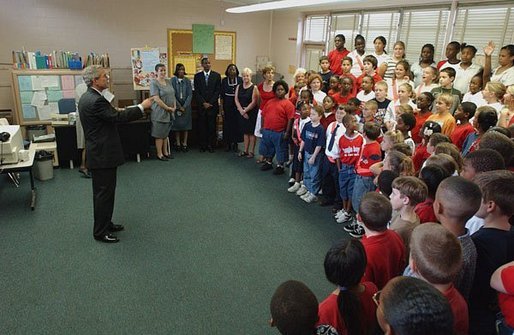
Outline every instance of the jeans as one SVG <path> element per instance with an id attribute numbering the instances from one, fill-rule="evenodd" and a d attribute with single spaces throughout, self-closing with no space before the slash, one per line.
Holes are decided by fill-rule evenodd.
<path id="1" fill-rule="evenodd" d="M 339 184 L 340 194 L 341 200 L 348 200 L 352 197 L 355 178 L 356 174 L 354 165 L 341 164 L 341 168 L 339 172 Z"/>
<path id="2" fill-rule="evenodd" d="M 323 154 L 320 152 L 316 157 L 312 165 L 307 162 L 313 155 L 305 151 L 303 155 L 303 166 L 304 180 L 304 184 L 307 190 L 312 194 L 316 195 L 319 191 L 321 187 L 321 161 Z"/>
<path id="3" fill-rule="evenodd" d="M 374 177 L 369 177 L 357 175 L 354 183 L 352 197 L 351 195 L 352 202 L 352 206 L 355 212 L 359 212 L 358 211 L 360 204 L 362 198 L 366 193 L 374 191 L 376 187 L 373 182 Z"/>
<path id="4" fill-rule="evenodd" d="M 259 153 L 263 156 L 267 158 L 273 158 L 276 154 L 276 159 L 279 165 L 283 165 L 287 161 L 288 157 L 288 142 L 283 139 L 284 132 L 279 132 L 267 129 L 262 129 L 262 138 L 260 142 L 259 149 Z"/>

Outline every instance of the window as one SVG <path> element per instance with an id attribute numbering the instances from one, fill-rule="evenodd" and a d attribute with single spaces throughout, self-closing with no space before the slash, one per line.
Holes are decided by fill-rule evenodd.
<path id="1" fill-rule="evenodd" d="M 358 34 L 358 30 L 360 18 L 360 14 L 337 14 L 332 16 L 330 36 L 328 43 L 328 50 L 332 50 L 334 47 L 334 39 L 337 34 L 343 34 L 346 40 L 345 47 L 350 50 L 352 49 L 354 37 Z"/>
<path id="2" fill-rule="evenodd" d="M 379 36 L 383 36 L 387 39 L 386 52 L 390 53 L 396 40 L 400 16 L 399 10 L 395 12 L 371 13 L 363 15 L 363 22 L 361 35 L 363 35 L 366 41 L 367 51 L 368 53 L 374 52 L 373 40 Z"/>
<path id="3" fill-rule="evenodd" d="M 326 39 L 328 22 L 328 16 L 308 16 L 305 23 L 305 28 L 304 41 L 307 43 L 311 42 L 325 43 Z"/>
<path id="4" fill-rule="evenodd" d="M 399 40 L 403 41 L 406 45 L 406 58 L 411 63 L 416 62 L 419 58 L 422 46 L 425 44 L 430 43 L 435 46 L 435 59 L 441 59 L 441 52 L 444 56 L 445 44 L 445 35 L 447 31 L 447 27 L 450 11 L 447 9 L 441 9 L 439 10 L 414 10 L 404 11 L 403 16 L 403 20 L 400 32 Z"/>
<path id="5" fill-rule="evenodd" d="M 478 7 L 462 8 L 458 10 L 456 22 L 454 30 L 453 39 L 460 42 L 465 42 L 476 47 L 481 53 L 484 46 L 491 40 L 496 44 L 495 54 L 498 54 L 500 48 L 508 44 L 512 43 L 512 38 L 514 35 L 514 6 L 504 7 Z"/>

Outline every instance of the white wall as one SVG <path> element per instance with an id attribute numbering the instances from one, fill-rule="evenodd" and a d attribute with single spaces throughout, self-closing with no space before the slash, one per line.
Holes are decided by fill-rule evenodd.
<path id="1" fill-rule="evenodd" d="M 12 100 L 10 70 L 12 63 L 11 50 L 20 50 L 24 47 L 28 50 L 40 50 L 44 52 L 60 50 L 78 51 L 82 56 L 91 51 L 99 53 L 108 52 L 110 56 L 115 94 L 122 99 L 132 99 L 136 96 L 132 89 L 130 68 L 130 48 L 149 46 L 167 48 L 167 28 L 191 29 L 192 23 L 213 24 L 216 30 L 237 31 L 237 44 L 236 55 L 238 67 L 255 68 L 256 56 L 268 56 L 270 17 L 269 13 L 241 14 L 237 15 L 225 13 L 220 1 L 200 0 L 155 0 L 144 2 L 137 0 L 0 0 L 0 39 L 2 46 L 0 50 L 0 109 L 12 109 L 14 105 Z"/>

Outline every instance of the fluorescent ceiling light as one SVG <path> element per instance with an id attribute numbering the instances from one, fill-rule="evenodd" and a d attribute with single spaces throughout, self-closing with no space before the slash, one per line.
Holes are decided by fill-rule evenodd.
<path id="1" fill-rule="evenodd" d="M 244 6 L 235 7 L 226 9 L 226 12 L 231 13 L 244 13 L 262 11 L 280 9 L 286 9 L 296 7 L 316 6 L 330 4 L 338 2 L 347 2 L 352 0 L 283 0 L 281 1 L 274 1 Z"/>

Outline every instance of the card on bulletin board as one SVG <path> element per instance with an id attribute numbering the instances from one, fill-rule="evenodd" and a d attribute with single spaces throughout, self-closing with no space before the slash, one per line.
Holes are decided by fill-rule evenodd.
<path id="1" fill-rule="evenodd" d="M 214 54 L 214 25 L 194 24 L 192 25 L 193 39 L 193 53 L 208 54 Z"/>

